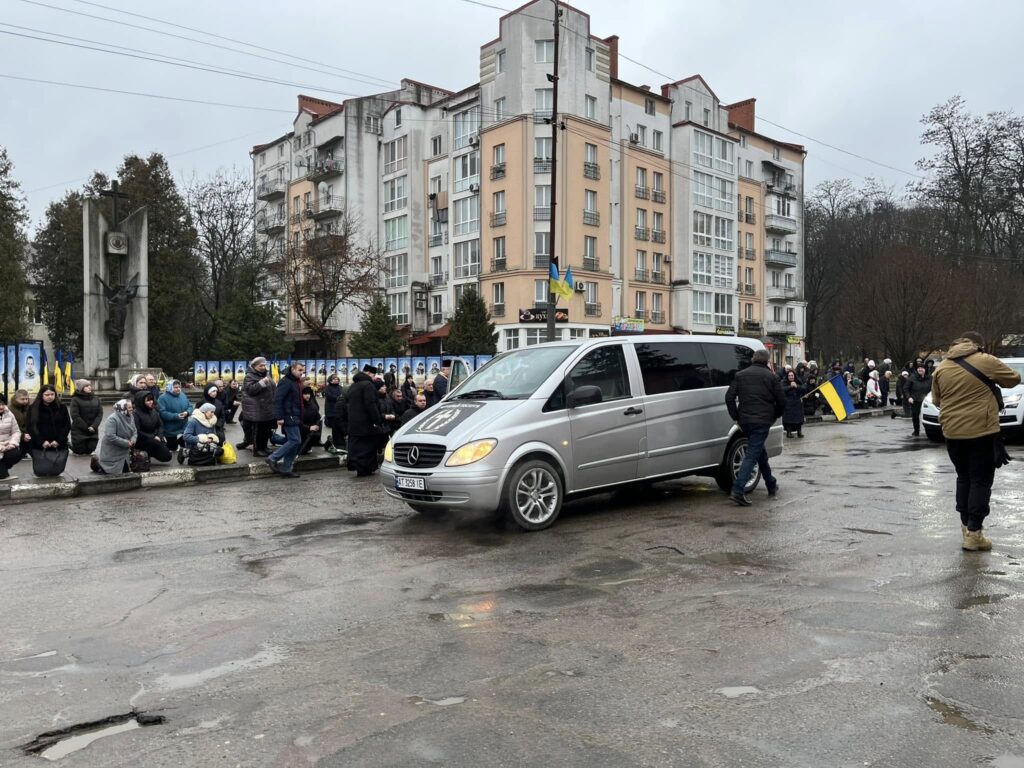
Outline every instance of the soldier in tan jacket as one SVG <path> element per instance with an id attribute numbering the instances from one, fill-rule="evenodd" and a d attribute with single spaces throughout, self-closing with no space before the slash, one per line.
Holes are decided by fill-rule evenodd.
<path id="1" fill-rule="evenodd" d="M 1000 431 L 997 401 L 990 388 L 956 361 L 961 360 L 972 366 L 1000 387 L 1013 387 L 1020 383 L 1021 376 L 995 357 L 980 351 L 984 341 L 979 333 L 969 332 L 953 342 L 945 359 L 934 371 L 932 385 L 933 404 L 940 409 L 940 421 L 950 457 L 957 473 L 956 506 L 961 518 L 963 541 L 962 548 L 969 551 L 990 550 L 992 543 L 982 532 L 984 519 L 989 513 L 989 505 L 995 470 L 994 453 L 996 439 Z"/>

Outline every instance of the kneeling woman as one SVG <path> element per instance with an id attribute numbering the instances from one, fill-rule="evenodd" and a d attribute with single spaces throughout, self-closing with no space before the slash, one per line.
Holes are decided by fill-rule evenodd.
<path id="1" fill-rule="evenodd" d="M 217 432 L 218 422 L 216 407 L 211 403 L 204 403 L 192 413 L 186 425 L 183 437 L 190 465 L 206 465 L 213 464 L 222 450 Z"/>
<path id="2" fill-rule="evenodd" d="M 134 418 L 138 434 L 136 448 L 147 452 L 151 459 L 161 462 L 169 462 L 172 457 L 163 434 L 162 418 L 156 407 L 156 401 L 151 391 L 142 391 L 137 394 L 135 399 Z"/>
<path id="3" fill-rule="evenodd" d="M 114 406 L 113 412 L 105 421 L 99 447 L 98 461 L 94 466 L 94 470 L 102 474 L 119 475 L 129 471 L 130 452 L 135 445 L 138 435 L 133 416 L 133 404 L 127 399 L 121 399 Z"/>

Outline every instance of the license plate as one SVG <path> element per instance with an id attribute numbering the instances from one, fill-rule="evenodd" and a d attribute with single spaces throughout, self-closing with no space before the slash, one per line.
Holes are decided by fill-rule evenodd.
<path id="1" fill-rule="evenodd" d="M 396 477 L 395 482 L 396 489 L 419 490 L 425 490 L 425 482 L 423 478 L 415 477 L 403 477 Z"/>

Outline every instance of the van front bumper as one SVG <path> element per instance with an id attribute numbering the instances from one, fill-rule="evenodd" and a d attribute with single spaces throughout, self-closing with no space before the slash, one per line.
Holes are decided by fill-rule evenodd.
<path id="1" fill-rule="evenodd" d="M 485 512 L 495 511 L 499 508 L 501 472 L 497 469 L 484 467 L 472 472 L 463 467 L 454 472 L 441 467 L 433 471 L 409 471 L 387 462 L 380 467 L 379 474 L 384 491 L 391 497 L 418 506 L 440 508 L 460 508 L 468 511 Z M 424 486 L 422 490 L 395 487 L 397 477 L 423 479 Z"/>

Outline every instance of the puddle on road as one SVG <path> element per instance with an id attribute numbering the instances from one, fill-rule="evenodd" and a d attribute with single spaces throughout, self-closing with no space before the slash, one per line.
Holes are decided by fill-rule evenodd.
<path id="1" fill-rule="evenodd" d="M 207 669 L 189 673 L 173 674 L 165 673 L 156 678 L 155 685 L 158 689 L 169 691 L 184 689 L 195 687 L 214 679 L 240 671 L 247 671 L 276 664 L 285 659 L 285 653 L 277 647 L 270 647 L 248 658 L 229 661 Z"/>
<path id="2" fill-rule="evenodd" d="M 727 698 L 732 699 L 740 698 L 745 696 L 756 695 L 762 692 L 759 688 L 752 686 L 733 686 L 729 687 L 716 688 L 714 692 Z"/>
<path id="3" fill-rule="evenodd" d="M 429 704 L 442 707 L 446 707 L 463 703 L 467 700 L 467 696 L 451 696 L 439 699 L 431 699 L 419 696 L 410 696 L 406 699 L 411 703 L 418 704 Z"/>
<path id="4" fill-rule="evenodd" d="M 955 726 L 968 731 L 983 733 L 989 735 L 993 734 L 994 730 L 970 719 L 957 707 L 933 697 L 926 697 L 925 700 L 930 709 L 941 715 L 943 723 Z"/>
<path id="5" fill-rule="evenodd" d="M 1003 594 L 982 595 L 964 599 L 954 607 L 963 610 L 982 605 L 988 605 L 995 604 L 1009 597 L 1011 595 Z"/>
<path id="6" fill-rule="evenodd" d="M 148 726 L 163 724 L 165 720 L 164 716 L 130 712 L 125 714 L 112 716 L 101 720 L 76 725 L 63 729 L 42 734 L 31 742 L 22 746 L 22 751 L 28 754 L 35 754 L 50 761 L 56 761 L 85 748 L 99 739 Z"/>

